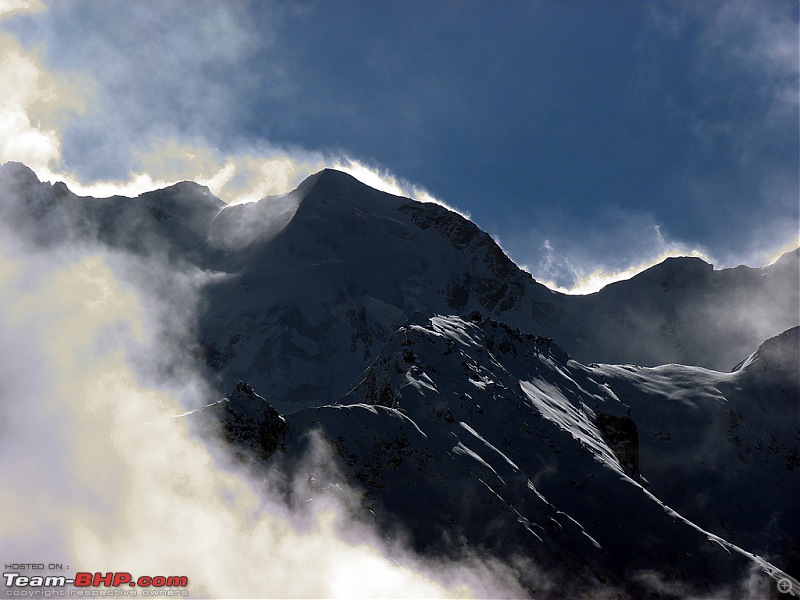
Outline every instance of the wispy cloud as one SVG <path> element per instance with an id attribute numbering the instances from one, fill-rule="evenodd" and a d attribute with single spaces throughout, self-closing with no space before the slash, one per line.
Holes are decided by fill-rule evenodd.
<path id="1" fill-rule="evenodd" d="M 179 181 L 194 181 L 209 188 L 211 192 L 226 202 L 236 204 L 256 201 L 270 195 L 283 194 L 295 188 L 304 178 L 326 166 L 325 158 L 319 153 L 296 151 L 288 153 L 277 150 L 244 150 L 240 153 L 224 155 L 208 146 L 183 142 L 173 136 L 144 149 L 138 150 L 133 158 L 137 167 L 126 179 L 114 180 L 96 180 L 86 183 L 73 173 L 63 172 L 53 174 L 47 179 L 64 181 L 76 194 L 106 197 L 114 195 L 135 196 L 147 191 L 165 187 Z"/>
<path id="2" fill-rule="evenodd" d="M 607 211 L 602 219 L 598 218 L 596 226 L 587 230 L 574 230 L 571 236 L 558 235 L 544 227 L 539 227 L 532 231 L 529 238 L 535 246 L 527 252 L 528 259 L 521 266 L 540 282 L 555 290 L 570 294 L 586 294 L 596 292 L 608 284 L 630 278 L 670 257 L 685 256 L 698 257 L 712 264 L 716 261 L 706 247 L 674 238 L 648 215 L 639 215 L 617 211 Z"/>
<path id="3" fill-rule="evenodd" d="M 413 199 L 423 202 L 435 203 L 457 213 L 463 217 L 469 219 L 469 213 L 460 210 L 435 197 L 424 189 L 417 186 L 410 182 L 397 177 L 388 170 L 373 166 L 369 166 L 355 159 L 345 157 L 332 160 L 330 166 L 347 173 L 369 186 L 388 193 Z"/>
<path id="4" fill-rule="evenodd" d="M 166 5 L 152 3 L 103 5 L 77 2 L 69 6 L 54 3 L 47 6 L 54 23 L 62 23 L 67 33 L 40 28 L 37 41 L 51 52 L 48 62 L 7 33 L 4 39 L 12 46 L 16 62 L 5 67 L 6 78 L 26 76 L 23 85 L 5 86 L 21 90 L 0 124 L 6 131 L 6 146 L 0 160 L 18 160 L 33 168 L 43 180 L 64 180 L 75 193 L 98 196 L 134 195 L 182 180 L 196 180 L 228 203 L 241 203 L 292 190 L 304 177 L 326 166 L 344 170 L 367 184 L 389 192 L 446 205 L 425 190 L 376 167 L 336 153 L 270 145 L 268 140 L 250 138 L 235 125 L 240 102 L 250 94 L 280 96 L 291 80 L 273 47 L 271 27 L 276 27 L 286 10 L 276 5 L 264 4 L 258 28 L 250 21 L 244 5 L 176 2 Z M 80 119 L 49 119 L 45 128 L 34 104 L 46 96 L 74 112 L 81 110 Z M 61 58 L 55 53 L 79 21 L 81 25 L 81 50 L 66 47 Z M 57 74 L 67 68 L 74 85 L 55 87 L 50 81 L 66 82 Z M 258 75 L 249 73 L 241 68 L 258 55 Z M 124 31 L 114 27 L 124 21 Z"/>
<path id="5" fill-rule="evenodd" d="M 762 266 L 774 260 L 776 255 L 797 247 L 800 218 L 798 164 L 799 81 L 797 3 L 735 0 L 728 2 L 650 4 L 634 48 L 636 58 L 630 81 L 631 123 L 639 128 L 636 139 L 642 151 L 664 159 L 634 200 L 613 197 L 613 190 L 594 190 L 598 198 L 584 213 L 565 215 L 556 210 L 543 211 L 545 216 L 526 235 L 506 236 L 511 251 L 537 279 L 568 293 L 588 293 L 616 280 L 627 278 L 668 256 L 698 256 L 722 269 L 739 265 Z"/>
<path id="6" fill-rule="evenodd" d="M 609 284 L 629 279 L 649 268 L 658 264 L 671 257 L 692 256 L 710 262 L 709 257 L 697 250 L 684 250 L 676 247 L 655 256 L 616 271 L 599 267 L 587 273 L 583 267 L 578 267 L 571 263 L 568 259 L 563 261 L 563 265 L 572 277 L 572 284 L 565 287 L 555 281 L 546 279 L 539 279 L 540 282 L 552 289 L 566 294 L 579 295 L 590 294 L 598 291 Z M 545 266 L 552 265 L 555 261 L 553 248 L 548 239 L 543 246 L 547 256 Z M 524 267 L 527 271 L 531 271 L 529 267 Z"/>
<path id="7" fill-rule="evenodd" d="M 668 182 L 677 204 L 683 208 L 688 221 L 707 222 L 705 242 L 713 244 L 722 267 L 740 264 L 761 265 L 766 257 L 795 239 L 800 222 L 798 166 L 800 58 L 797 49 L 800 37 L 796 2 L 756 2 L 747 0 L 725 2 L 654 4 L 639 43 L 640 60 L 637 98 L 661 113 L 691 141 L 680 167 L 674 169 Z M 663 57 L 676 57 L 671 69 Z"/>
<path id="8" fill-rule="evenodd" d="M 52 4 L 46 10 L 72 12 L 66 26 L 73 26 L 82 14 L 82 52 L 72 52 L 74 60 L 90 55 L 90 62 L 46 67 L 44 57 L 8 32 L 0 36 L 0 84 L 7 91 L 0 106 L 0 162 L 15 160 L 29 165 L 45 181 L 63 180 L 78 194 L 102 196 L 133 195 L 188 179 L 204 183 L 226 201 L 238 203 L 288 191 L 307 175 L 326 165 L 321 154 L 298 149 L 286 150 L 247 140 L 231 130 L 229 117 L 236 112 L 237 96 L 252 83 L 245 72 L 236 78 L 237 88 L 219 84 L 219 69 L 234 69 L 252 47 L 255 33 L 263 46 L 269 32 L 255 32 L 235 5 L 175 2 L 167 6 L 148 3 L 120 5 Z M 8 2 L 0 7 L 8 15 L 45 7 L 41 2 Z M 120 18 L 103 20 L 103 13 L 122 9 L 126 22 L 123 32 L 108 26 Z M 55 44 L 55 34 L 44 34 L 44 48 Z M 214 144 L 223 138 L 228 145 L 223 151 Z"/>
<path id="9" fill-rule="evenodd" d="M 305 10 L 264 2 L 256 25 L 246 4 L 201 2 L 143 3 L 49 3 L 5 0 L 7 32 L 1 38 L 0 84 L 12 91 L 0 106 L 0 161 L 20 159 L 47 181 L 63 180 L 78 194 L 101 196 L 137 194 L 185 179 L 199 181 L 227 202 L 238 203 L 288 191 L 306 176 L 325 166 L 341 168 L 368 184 L 393 193 L 446 204 L 424 189 L 366 160 L 349 158 L 347 151 L 272 144 L 268 137 L 277 120 L 272 114 L 253 136 L 240 116 L 252 110 L 253 98 L 286 98 L 298 93 L 298 80 L 278 33 L 287 13 Z M 558 223 L 541 219 L 528 239 L 520 240 L 507 230 L 494 231 L 535 276 L 560 288 L 594 289 L 577 283 L 586 278 L 604 282 L 668 254 L 713 254 L 719 266 L 760 265 L 797 236 L 797 165 L 775 155 L 778 141 L 797 136 L 797 18 L 789 4 L 736 1 L 701 4 L 653 5 L 637 49 L 640 55 L 635 103 L 671 115 L 673 125 L 693 140 L 681 166 L 664 165 L 669 190 L 653 188 L 653 202 L 684 210 L 687 222 L 701 224 L 666 246 L 651 232 L 656 223 L 668 227 L 668 219 L 646 213 L 648 198 L 622 209 L 606 208 L 611 217 L 577 214 Z M 685 62 L 671 70 L 665 63 L 663 51 L 681 48 Z M 26 30 L 16 17 L 32 9 L 41 13 L 26 18 L 39 24 Z M 731 159 L 738 167 L 735 174 L 715 167 Z M 364 115 L 365 123 L 378 127 L 373 115 Z M 546 259 L 545 239 L 554 249 Z M 586 224 L 599 219 L 598 231 Z M 297 118 L 291 110 L 281 118 Z"/>

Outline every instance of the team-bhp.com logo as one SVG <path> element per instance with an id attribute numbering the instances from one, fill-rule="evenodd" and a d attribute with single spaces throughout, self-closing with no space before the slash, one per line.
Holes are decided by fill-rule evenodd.
<path id="1" fill-rule="evenodd" d="M 24 575 L 18 572 L 4 572 L 3 577 L 6 589 L 5 596 L 10 597 L 44 598 L 62 596 L 82 596 L 105 597 L 142 596 L 163 597 L 188 596 L 188 578 L 184 576 L 141 576 L 134 578 L 129 572 L 111 572 L 103 573 L 77 572 L 73 578 L 60 575 Z M 70 585 L 77 589 L 62 589 Z"/>

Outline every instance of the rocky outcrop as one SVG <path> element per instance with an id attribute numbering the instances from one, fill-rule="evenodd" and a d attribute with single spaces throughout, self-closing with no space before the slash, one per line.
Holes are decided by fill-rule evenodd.
<path id="1" fill-rule="evenodd" d="M 259 395 L 247 384 L 240 381 L 231 394 L 220 402 L 219 406 L 223 411 L 221 419 L 226 440 L 235 448 L 262 459 L 267 459 L 277 451 L 286 452 L 285 444 L 288 428 L 285 418 L 276 411 L 264 398 Z"/>
<path id="2" fill-rule="evenodd" d="M 626 474 L 632 477 L 639 475 L 639 441 L 638 430 L 633 420 L 627 416 L 617 416 L 601 413 L 597 414 L 596 424 L 604 440 L 619 461 Z"/>

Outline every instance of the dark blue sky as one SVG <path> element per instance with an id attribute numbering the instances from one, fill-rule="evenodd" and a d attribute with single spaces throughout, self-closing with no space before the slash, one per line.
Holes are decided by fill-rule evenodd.
<path id="1" fill-rule="evenodd" d="M 798 2 L 765 0 L 716 2 L 575 1 L 487 2 L 173 2 L 50 2 L 44 11 L 5 17 L 0 28 L 15 35 L 26 49 L 37 48 L 42 65 L 50 72 L 68 74 L 86 90 L 84 110 L 58 122 L 62 168 L 84 181 L 123 178 L 149 164 L 142 157 L 167 140 L 208 150 L 212 157 L 285 155 L 309 165 L 345 156 L 388 172 L 467 212 L 537 277 L 568 287 L 595 270 L 614 271 L 647 262 L 666 252 L 701 251 L 719 266 L 762 263 L 780 247 L 798 241 Z M 292 183 L 305 174 L 301 168 L 292 173 Z"/>

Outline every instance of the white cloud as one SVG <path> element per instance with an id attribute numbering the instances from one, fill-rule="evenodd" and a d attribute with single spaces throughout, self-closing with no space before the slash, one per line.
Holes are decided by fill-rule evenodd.
<path id="1" fill-rule="evenodd" d="M 291 191 L 310 174 L 324 168 L 325 164 L 320 156 L 308 153 L 304 156 L 274 155 L 257 156 L 252 154 L 228 157 L 224 172 L 228 178 L 219 189 L 220 196 L 232 205 L 256 201 L 269 195 L 277 195 Z M 214 187 L 209 186 L 214 192 Z"/>
<path id="2" fill-rule="evenodd" d="M 666 168 L 674 170 L 666 183 L 671 193 L 680 193 L 689 220 L 703 219 L 710 236 L 720 268 L 743 264 L 762 267 L 778 250 L 795 242 L 799 225 L 797 148 L 800 68 L 796 3 L 732 0 L 721 2 L 653 3 L 637 46 L 639 53 L 637 102 L 667 116 L 694 143 L 686 146 L 686 155 Z M 678 69 L 665 64 L 665 56 L 679 59 L 684 68 Z"/>
<path id="3" fill-rule="evenodd" d="M 23 47 L 13 35 L 0 33 L 0 89 L 5 90 L 0 103 L 0 162 L 20 161 L 32 168 L 43 181 L 64 181 L 77 194 L 104 197 L 115 195 L 132 196 L 188 179 L 207 185 L 223 199 L 237 204 L 288 191 L 309 174 L 325 166 L 320 154 L 298 150 L 284 151 L 264 147 L 253 149 L 243 140 L 234 151 L 220 152 L 203 138 L 225 128 L 225 116 L 236 103 L 228 86 L 220 86 L 204 73 L 225 64 L 233 64 L 248 52 L 254 33 L 241 19 L 235 6 L 206 6 L 204 10 L 188 10 L 188 4 L 175 3 L 155 14 L 153 5 L 126 5 L 126 32 L 146 29 L 167 45 L 143 43 L 141 37 L 111 34 L 106 30 L 88 30 L 84 42 L 94 61 L 76 73 L 55 73 L 47 69 L 37 51 Z M 80 176 L 81 172 L 97 170 L 89 163 L 113 157 L 127 165 L 127 176 L 109 178 Z M 97 135 L 78 155 L 63 156 L 64 137 L 70 127 Z M 5 0 L 0 5 L 0 14 L 45 8 L 41 2 Z M 201 128 L 186 120 L 192 114 L 204 124 Z M 177 78 L 174 73 L 188 73 L 187 77 Z"/>
<path id="4" fill-rule="evenodd" d="M 234 5 L 183 14 L 185 5 L 174 4 L 163 14 L 153 12 L 152 5 L 127 8 L 132 30 L 141 30 L 158 14 L 157 37 L 167 39 L 173 29 L 177 37 L 160 50 L 132 35 L 117 43 L 105 33 L 89 32 L 86 42 L 98 62 L 82 74 L 55 73 L 45 68 L 38 54 L 8 35 L 0 35 L 0 87 L 8 92 L 0 102 L 0 161 L 17 160 L 26 163 L 45 181 L 63 180 L 76 193 L 103 197 L 114 195 L 133 196 L 189 178 L 209 187 L 213 193 L 230 203 L 247 202 L 289 191 L 306 176 L 326 166 L 342 169 L 365 183 L 388 192 L 449 206 L 423 189 L 384 170 L 353 159 L 325 157 L 321 152 L 253 145 L 251 140 L 238 140 L 221 152 L 208 139 L 218 139 L 240 90 L 217 89 L 207 73 L 222 65 L 233 65 L 250 51 L 255 33 Z M 763 121 L 743 130 L 695 115 L 688 116 L 699 141 L 736 134 L 731 141 L 744 165 L 758 148 L 769 142 L 770 132 L 796 129 L 796 73 L 796 32 L 775 6 L 763 11 L 759 3 L 736 1 L 696 9 L 684 4 L 681 9 L 658 7 L 651 14 L 658 33 L 675 37 L 686 24 L 686 14 L 702 12 L 704 31 L 697 42 L 707 59 L 694 65 L 699 79 L 714 62 L 707 58 L 720 53 L 727 55 L 729 64 L 754 76 L 759 73 L 767 95 L 773 99 Z M 651 246 L 636 247 L 635 255 L 601 265 L 592 259 L 608 249 L 604 248 L 585 256 L 564 251 L 565 243 L 559 242 L 561 257 L 551 264 L 559 276 L 528 259 L 533 275 L 561 288 L 588 290 L 628 274 L 634 265 L 647 265 L 659 257 L 703 251 L 688 243 L 670 249 L 656 240 Z M 71 154 L 66 161 L 62 155 L 64 133 L 75 123 L 98 130 L 96 142 L 108 140 L 113 147 L 89 147 L 94 154 L 118 153 L 128 173 L 115 179 L 77 175 L 97 157 Z M 784 246 L 788 234 L 760 231 L 738 246 L 739 255 L 717 253 L 725 267 L 740 262 L 755 265 L 774 254 L 774 246 Z M 754 201 L 796 202 L 796 179 L 763 170 L 765 184 Z M 1 11 L 42 9 L 43 3 L 7 0 L 0 5 Z M 692 181 L 685 187 L 698 198 L 713 197 L 719 190 Z M 269 63 L 264 68 L 275 76 L 275 86 L 286 80 Z M 178 82 L 170 73 L 181 71 L 188 74 Z M 793 240 L 797 223 L 786 224 Z M 130 92 L 121 100 L 111 90 Z M 201 56 L 195 50 L 208 46 L 209 54 Z M 113 112 L 106 104 L 115 101 Z"/>
<path id="5" fill-rule="evenodd" d="M 738 81 L 742 92 L 757 98 L 764 104 L 757 118 L 748 122 L 727 120 L 724 115 L 736 115 L 735 99 L 727 99 L 729 110 L 718 111 L 714 118 L 695 116 L 698 137 L 720 135 L 733 146 L 743 166 L 758 167 L 762 151 L 773 144 L 774 137 L 797 129 L 798 92 L 798 39 L 797 24 L 791 17 L 791 9 L 788 4 L 755 2 L 748 0 L 735 0 L 719 4 L 718 10 L 712 14 L 699 40 L 698 58 L 695 77 L 706 85 L 705 106 L 720 102 L 720 93 L 728 91 L 721 82 Z"/>
<path id="6" fill-rule="evenodd" d="M 53 90 L 42 86 L 42 77 L 40 67 L 32 56 L 25 54 L 13 38 L 6 36 L 0 36 L 0 89 L 4 90 L 0 103 L 0 162 L 15 160 L 25 163 L 39 173 L 47 174 L 60 157 L 60 146 L 56 131 L 43 129 L 32 123 L 29 113 L 32 104 L 54 95 Z"/>
<path id="7" fill-rule="evenodd" d="M 51 173 L 45 178 L 51 181 L 64 181 L 72 191 L 80 195 L 99 197 L 108 197 L 116 195 L 131 197 L 185 180 L 194 181 L 209 188 L 211 192 L 226 202 L 236 204 L 256 201 L 270 195 L 282 194 L 292 190 L 307 176 L 325 166 L 321 159 L 316 160 L 313 154 L 307 153 L 296 156 L 266 154 L 261 156 L 254 154 L 242 154 L 219 157 L 215 155 L 203 164 L 197 164 L 188 156 L 186 161 L 180 161 L 181 155 L 179 151 L 172 160 L 158 168 L 132 172 L 127 180 L 82 182 L 77 176 L 69 172 Z M 193 152 L 211 154 L 211 149 L 201 146 L 184 146 L 183 151 L 190 147 Z"/>
<path id="8" fill-rule="evenodd" d="M 166 187 L 174 183 L 178 180 L 154 180 L 150 174 L 142 173 L 132 174 L 128 181 L 96 181 L 86 184 L 77 179 L 73 174 L 67 172 L 53 173 L 48 176 L 43 177 L 37 172 L 41 178 L 52 182 L 63 181 L 75 193 L 82 196 L 90 196 L 101 198 L 116 196 L 134 197 L 146 192 Z"/>
<path id="9" fill-rule="evenodd" d="M 766 255 L 764 262 L 765 265 L 771 265 L 778 261 L 784 253 L 790 252 L 796 249 L 800 248 L 800 234 L 798 234 L 796 238 L 777 248 L 778 249 L 773 248 L 770 254 Z"/>
<path id="10" fill-rule="evenodd" d="M 42 0 L 0 0 L 0 18 L 11 13 L 20 12 L 33 12 L 44 9 L 44 5 Z"/>

